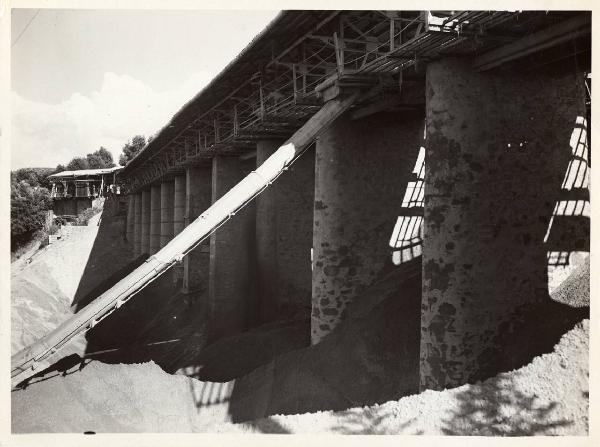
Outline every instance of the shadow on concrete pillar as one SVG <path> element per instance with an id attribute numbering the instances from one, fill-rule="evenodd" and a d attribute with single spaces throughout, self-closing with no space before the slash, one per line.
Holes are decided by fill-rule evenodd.
<path id="1" fill-rule="evenodd" d="M 210 236 L 209 318 L 212 338 L 235 334 L 247 328 L 254 318 L 253 312 L 255 308 L 254 278 L 255 234 L 255 204 L 250 203 Z M 242 161 L 237 157 L 214 156 L 212 167 L 212 199 L 213 203 L 227 192 L 255 167 L 254 160 Z"/>
<path id="2" fill-rule="evenodd" d="M 151 186 L 151 205 L 150 228 L 150 242 L 149 247 L 151 255 L 155 253 L 160 249 L 161 225 L 161 188 L 160 184 Z"/>
<path id="3" fill-rule="evenodd" d="M 186 176 L 184 172 L 183 174 L 175 175 L 174 182 L 173 220 L 173 237 L 177 236 L 185 227 L 185 212 Z M 172 267 L 173 280 L 181 284 L 183 279 L 183 263 Z"/>
<path id="4" fill-rule="evenodd" d="M 133 244 L 134 240 L 135 215 L 135 195 L 130 193 L 127 197 L 128 207 L 127 211 L 126 224 L 126 239 L 128 243 Z"/>
<path id="5" fill-rule="evenodd" d="M 346 318 L 348 305 L 363 294 L 368 287 L 394 268 L 391 255 L 390 238 L 399 214 L 406 188 L 422 142 L 423 122 L 421 114 L 381 113 L 353 121 L 346 115 L 339 118 L 317 139 L 313 239 L 312 308 L 311 336 L 313 344 L 318 343 Z M 413 342 L 418 345 L 418 332 Z"/>
<path id="6" fill-rule="evenodd" d="M 314 181 L 314 147 L 308 150 L 273 184 L 256 198 L 257 296 L 261 323 L 293 317 L 299 318 L 304 317 L 309 318 L 311 305 L 311 257 L 313 222 Z M 257 152 L 256 165 L 259 166 L 280 147 L 284 140 L 262 140 L 257 143 Z"/>
<path id="7" fill-rule="evenodd" d="M 178 235 L 185 227 L 185 205 L 186 183 L 186 177 L 184 173 L 183 175 L 176 175 L 174 179 L 174 195 L 173 230 L 174 236 Z"/>
<path id="8" fill-rule="evenodd" d="M 212 179 L 211 166 L 197 166 L 186 169 L 186 211 L 185 216 L 186 222 L 186 226 L 210 207 L 212 200 Z M 207 239 L 194 249 L 185 257 L 184 262 L 183 292 L 194 295 L 194 300 L 207 294 L 209 286 L 210 239 Z"/>
<path id="9" fill-rule="evenodd" d="M 549 296 L 546 269 L 548 247 L 544 243 L 545 235 L 572 153 L 570 142 L 578 117 L 585 117 L 583 81 L 569 66 L 568 73 L 520 72 L 509 68 L 493 72 L 479 73 L 473 70 L 468 60 L 446 59 L 429 64 L 427 71 L 427 121 L 423 266 L 423 292 L 421 330 L 421 389 L 442 389 L 480 380 L 522 366 L 536 355 L 550 351 L 561 335 L 587 314 L 587 309 L 577 309 L 552 301 Z M 576 238 L 567 238 L 565 242 L 575 249 Z"/>
<path id="10" fill-rule="evenodd" d="M 142 254 L 141 244 L 142 232 L 142 192 L 138 192 L 134 194 L 134 238 L 133 240 L 134 248 L 133 252 L 135 258 Z"/>
<path id="11" fill-rule="evenodd" d="M 174 229 L 173 219 L 174 211 L 174 182 L 171 180 L 166 180 L 161 183 L 161 217 L 160 240 L 160 248 L 164 247 L 173 237 Z"/>
<path id="12" fill-rule="evenodd" d="M 150 250 L 150 231 L 151 209 L 151 192 L 150 188 L 142 190 L 141 222 L 141 250 L 142 254 L 149 254 Z"/>

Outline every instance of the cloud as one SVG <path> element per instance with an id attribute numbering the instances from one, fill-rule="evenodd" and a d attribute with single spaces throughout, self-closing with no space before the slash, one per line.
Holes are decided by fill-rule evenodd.
<path id="1" fill-rule="evenodd" d="M 12 111 L 11 164 L 13 169 L 24 167 L 53 167 L 60 163 L 66 164 L 75 156 L 83 156 L 103 146 L 110 150 L 116 162 L 124 144 L 135 135 L 140 134 L 148 136 L 159 131 L 178 110 L 210 81 L 212 75 L 205 72 L 195 73 L 185 82 L 168 91 L 157 92 L 146 84 L 127 75 L 119 75 L 109 72 L 104 75 L 101 87 L 87 96 L 77 92 L 69 98 L 57 104 L 49 104 L 27 100 L 16 93 L 12 93 Z"/>

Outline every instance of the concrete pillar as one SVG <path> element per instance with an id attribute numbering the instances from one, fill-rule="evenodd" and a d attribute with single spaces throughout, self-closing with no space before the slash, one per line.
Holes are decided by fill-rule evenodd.
<path id="1" fill-rule="evenodd" d="M 421 327 L 421 389 L 443 389 L 486 378 L 521 366 L 534 356 L 551 349 L 565 329 L 571 311 L 551 301 L 547 291 L 545 234 L 571 157 L 570 140 L 578 117 L 585 117 L 583 77 L 577 78 L 572 64 L 565 64 L 568 74 L 539 70 L 522 73 L 510 68 L 480 74 L 473 70 L 469 61 L 449 58 L 430 63 L 427 68 L 427 121 L 423 263 L 423 293 Z"/>
<path id="2" fill-rule="evenodd" d="M 135 214 L 135 194 L 130 194 L 127 196 L 128 206 L 126 221 L 126 238 L 129 244 L 133 244 L 134 238 Z"/>
<path id="3" fill-rule="evenodd" d="M 404 194 L 422 142 L 423 122 L 422 116 L 403 115 L 396 113 L 379 113 L 353 122 L 346 114 L 339 118 L 318 138 L 316 146 L 315 198 L 314 207 L 311 341 L 316 344 L 347 317 L 348 306 L 363 295 L 366 290 L 394 268 L 391 255 L 390 238 L 399 214 Z"/>
<path id="4" fill-rule="evenodd" d="M 162 249 L 173 237 L 174 195 L 174 181 L 163 181 L 161 184 L 161 213 L 160 246 Z"/>
<path id="5" fill-rule="evenodd" d="M 251 309 L 255 308 L 253 279 L 255 226 L 255 213 L 254 204 L 247 206 L 210 236 L 210 268 L 208 312 L 212 337 L 231 335 L 244 330 L 249 322 Z M 236 157 L 214 156 L 212 168 L 212 199 L 213 203 L 227 192 L 254 168 L 254 160 L 243 162 Z"/>
<path id="6" fill-rule="evenodd" d="M 142 230 L 142 192 L 138 192 L 134 194 L 134 235 L 133 240 L 134 250 L 134 256 L 136 257 L 142 254 L 141 244 Z"/>
<path id="7" fill-rule="evenodd" d="M 161 226 L 161 188 L 160 184 L 151 186 L 151 205 L 150 228 L 150 241 L 149 246 L 150 254 L 156 253 L 160 248 Z"/>
<path id="8" fill-rule="evenodd" d="M 174 183 L 174 193 L 173 232 L 174 237 L 183 230 L 185 226 L 185 205 L 186 183 L 186 176 L 184 174 L 175 176 Z"/>
<path id="9" fill-rule="evenodd" d="M 256 238 L 257 296 L 259 308 L 259 317 L 262 322 L 272 321 L 276 319 L 310 314 L 311 300 L 311 253 L 313 232 L 314 170 L 314 148 L 311 148 L 298 160 L 273 184 L 256 198 Z M 260 166 L 283 142 L 283 140 L 262 140 L 257 143 L 256 165 Z"/>
<path id="10" fill-rule="evenodd" d="M 199 215 L 210 207 L 212 200 L 212 179 L 211 166 L 206 167 L 191 167 L 186 170 L 186 201 L 185 222 L 186 226 L 191 222 L 195 220 Z M 186 292 L 196 292 L 201 294 L 209 290 L 209 281 L 210 239 L 207 239 L 197 247 L 184 258 L 184 266 L 183 289 Z"/>
<path id="11" fill-rule="evenodd" d="M 150 234 L 151 212 L 151 192 L 150 188 L 142 190 L 141 220 L 141 253 L 146 254 L 150 254 Z"/>

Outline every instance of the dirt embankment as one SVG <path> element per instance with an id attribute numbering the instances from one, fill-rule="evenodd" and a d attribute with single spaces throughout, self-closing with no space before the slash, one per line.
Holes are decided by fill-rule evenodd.
<path id="1" fill-rule="evenodd" d="M 12 336 L 11 349 L 14 353 L 41 338 L 72 315 L 71 305 L 76 295 L 80 281 L 96 239 L 100 214 L 90 219 L 88 226 L 63 226 L 60 232 L 61 237 L 55 242 L 42 248 L 26 259 L 21 259 L 11 266 L 11 332 Z"/>
<path id="2" fill-rule="evenodd" d="M 585 435 L 588 431 L 589 384 L 588 379 L 589 320 L 586 319 L 562 337 L 554 352 L 537 357 L 528 365 L 515 371 L 504 373 L 483 382 L 440 392 L 429 391 L 371 407 L 353 408 L 338 412 L 319 412 L 299 415 L 275 416 L 243 424 L 224 424 L 213 428 L 218 432 L 334 433 L 345 434 L 396 434 L 516 436 L 531 435 Z"/>
<path id="3" fill-rule="evenodd" d="M 484 382 L 439 392 L 428 391 L 383 404 L 334 412 L 329 411 L 287 416 L 275 416 L 241 424 L 214 424 L 228 419 L 228 402 L 235 384 L 204 383 L 189 377 L 168 375 L 153 363 L 134 365 L 109 365 L 93 362 L 81 369 L 31 386 L 26 390 L 13 392 L 12 407 L 12 426 L 13 432 L 179 432 L 203 431 L 245 433 L 306 433 L 323 432 L 347 434 L 512 435 L 582 435 L 587 433 L 588 417 L 588 352 L 589 320 L 585 320 L 562 337 L 554 352 L 538 357 L 530 364 L 518 370 L 502 374 Z"/>

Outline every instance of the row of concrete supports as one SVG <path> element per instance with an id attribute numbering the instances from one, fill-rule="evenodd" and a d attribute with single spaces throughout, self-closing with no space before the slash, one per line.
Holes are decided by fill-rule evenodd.
<path id="1" fill-rule="evenodd" d="M 517 354 L 506 352 L 502 344 L 503 331 L 511 330 L 516 309 L 547 300 L 545 231 L 573 153 L 570 143 L 576 122 L 585 115 L 585 95 L 579 73 L 522 73 L 513 69 L 497 73 L 478 73 L 461 59 L 447 59 L 429 64 L 427 70 L 426 133 L 423 118 L 416 113 L 385 112 L 354 120 L 344 115 L 321 134 L 314 147 L 270 188 L 211 236 L 210 243 L 200 245 L 185 260 L 183 286 L 186 291 L 201 291 L 208 303 L 209 319 L 217 334 L 229 334 L 258 323 L 310 312 L 313 343 L 318 343 L 347 317 L 353 303 L 400 265 L 393 261 L 390 235 L 401 213 L 420 215 L 402 205 L 409 185 L 416 184 L 413 170 L 421 147 L 426 151 L 426 170 L 421 217 L 423 224 L 421 314 L 406 317 L 420 319 L 420 331 L 410 343 L 420 344 L 420 387 L 438 389 L 465 383 L 520 361 Z M 137 255 L 154 253 L 277 148 L 281 140 L 258 141 L 256 159 L 245 161 L 237 157 L 214 156 L 211 166 L 193 167 L 131 196 L 127 233 Z M 409 299 L 398 289 L 398 300 Z"/>

